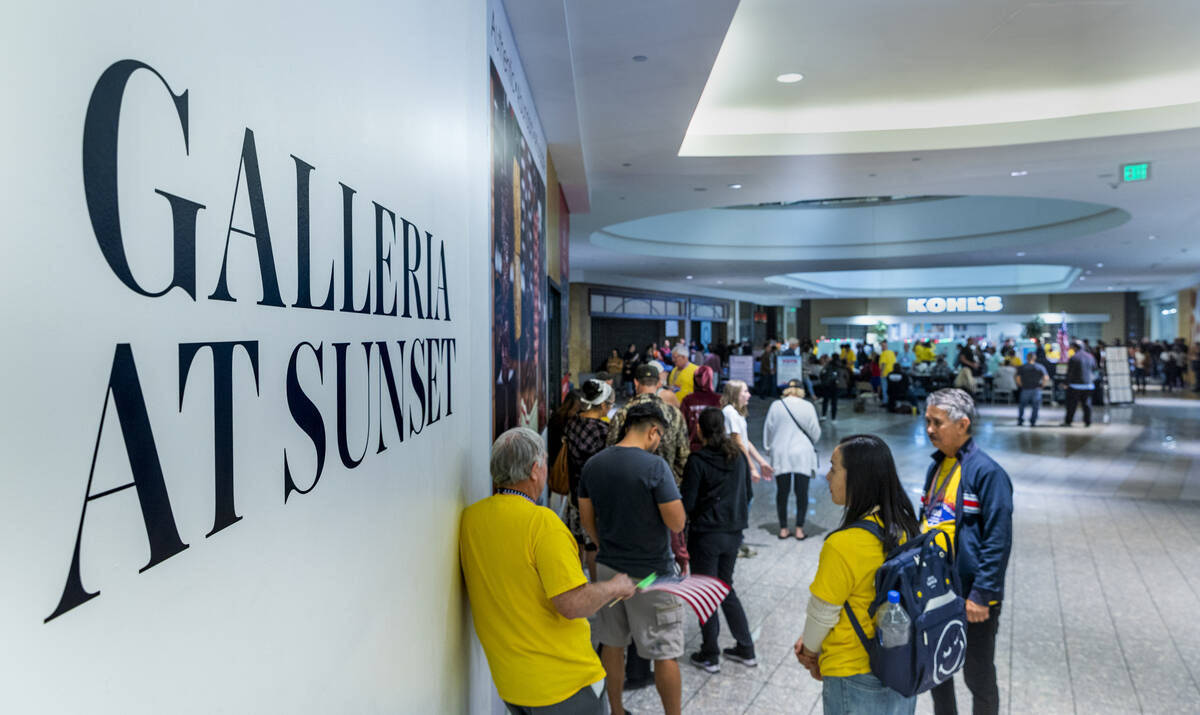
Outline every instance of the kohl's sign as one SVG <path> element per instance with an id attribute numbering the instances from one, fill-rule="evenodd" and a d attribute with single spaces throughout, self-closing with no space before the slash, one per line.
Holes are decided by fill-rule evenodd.
<path id="1" fill-rule="evenodd" d="M 972 312 L 999 312 L 1003 310 L 1003 302 L 1001 296 L 973 296 L 969 297 L 951 297 L 907 298 L 907 313 L 949 313 Z"/>

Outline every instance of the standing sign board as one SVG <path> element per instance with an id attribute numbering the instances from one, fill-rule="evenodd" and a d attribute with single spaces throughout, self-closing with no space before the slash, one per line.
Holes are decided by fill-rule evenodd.
<path id="1" fill-rule="evenodd" d="M 740 356 L 736 355 L 729 358 L 729 379 L 734 380 L 743 380 L 748 386 L 753 386 L 754 382 L 754 358 L 751 356 Z"/>
<path id="2" fill-rule="evenodd" d="M 793 379 L 803 381 L 804 373 L 804 359 L 802 356 L 786 355 L 782 355 L 777 357 L 777 382 L 782 385 Z"/>
<path id="3" fill-rule="evenodd" d="M 1124 347 L 1107 347 L 1105 351 L 1105 370 L 1107 390 L 1108 404 L 1132 403 L 1134 400 L 1130 376 L 1128 350 Z"/>

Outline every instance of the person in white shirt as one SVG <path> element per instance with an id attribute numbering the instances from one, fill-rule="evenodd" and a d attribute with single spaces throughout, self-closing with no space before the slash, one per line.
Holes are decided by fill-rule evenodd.
<path id="1" fill-rule="evenodd" d="M 736 441 L 749 462 L 752 480 L 756 482 L 763 478 L 771 480 L 773 472 L 769 464 L 759 453 L 749 438 L 746 416 L 750 392 L 745 382 L 740 380 L 728 380 L 723 387 L 721 401 L 727 434 Z"/>
<path id="2" fill-rule="evenodd" d="M 785 387 L 782 398 L 771 405 L 765 420 L 763 436 L 764 449 L 770 457 L 777 488 L 776 500 L 777 514 L 780 524 L 779 539 L 789 538 L 787 514 L 789 492 L 794 488 L 796 500 L 796 517 L 795 538 L 802 540 L 807 537 L 803 529 L 808 505 L 808 482 L 816 473 L 818 462 L 815 446 L 821 435 L 819 420 L 814 406 L 804 398 L 805 392 L 801 381 L 793 379 Z"/>

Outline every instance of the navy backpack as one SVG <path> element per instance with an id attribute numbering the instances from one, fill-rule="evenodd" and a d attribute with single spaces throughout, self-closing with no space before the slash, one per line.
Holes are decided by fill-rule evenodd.
<path id="1" fill-rule="evenodd" d="M 963 665 L 967 643 L 965 603 L 959 594 L 960 586 L 947 533 L 937 528 L 911 539 L 885 554 L 885 562 L 877 571 L 875 579 L 876 596 L 868 611 L 872 618 L 891 590 L 899 592 L 901 605 L 912 623 L 908 645 L 883 648 L 877 632 L 875 638 L 868 639 L 847 601 L 843 607 L 853 627 L 869 656 L 872 672 L 885 685 L 905 696 L 911 696 L 927 691 L 952 677 Z M 869 520 L 861 520 L 845 528 L 863 528 L 884 542 L 884 535 L 879 525 Z"/>

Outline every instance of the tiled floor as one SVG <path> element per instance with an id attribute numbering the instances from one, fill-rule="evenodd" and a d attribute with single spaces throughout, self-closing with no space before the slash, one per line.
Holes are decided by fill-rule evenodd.
<path id="1" fill-rule="evenodd" d="M 1200 713 L 1200 403 L 1191 396 L 1151 394 L 1132 406 L 1098 408 L 1092 428 L 1061 428 L 1062 409 L 1043 408 L 1037 429 L 1015 426 L 1016 406 L 982 407 L 977 441 L 1010 472 L 1015 490 L 1014 540 L 996 656 L 1003 710 L 1010 713 Z M 752 670 L 727 660 L 714 676 L 682 663 L 684 712 L 693 715 L 820 713 L 821 687 L 796 662 L 790 648 L 803 629 L 804 610 L 823 535 L 841 517 L 822 478 L 810 484 L 808 541 L 777 540 L 773 484 L 758 483 L 746 540 L 758 554 L 739 560 L 734 580 L 755 634 L 760 665 Z M 840 437 L 866 431 L 884 436 L 892 448 L 905 486 L 918 494 L 931 451 L 919 417 L 888 415 L 873 407 L 857 415 L 844 400 L 837 424 L 824 423 L 819 450 L 823 463 Z M 638 713 L 662 712 L 653 687 L 625 694 L 626 706 Z M 751 403 L 751 433 L 760 435 L 767 402 L 756 399 Z M 971 698 L 958 677 L 959 707 L 969 713 Z M 689 623 L 689 653 L 698 647 L 699 630 L 694 620 Z M 919 697 L 917 713 L 932 712 L 928 695 Z M 722 621 L 722 645 L 733 645 Z"/>

